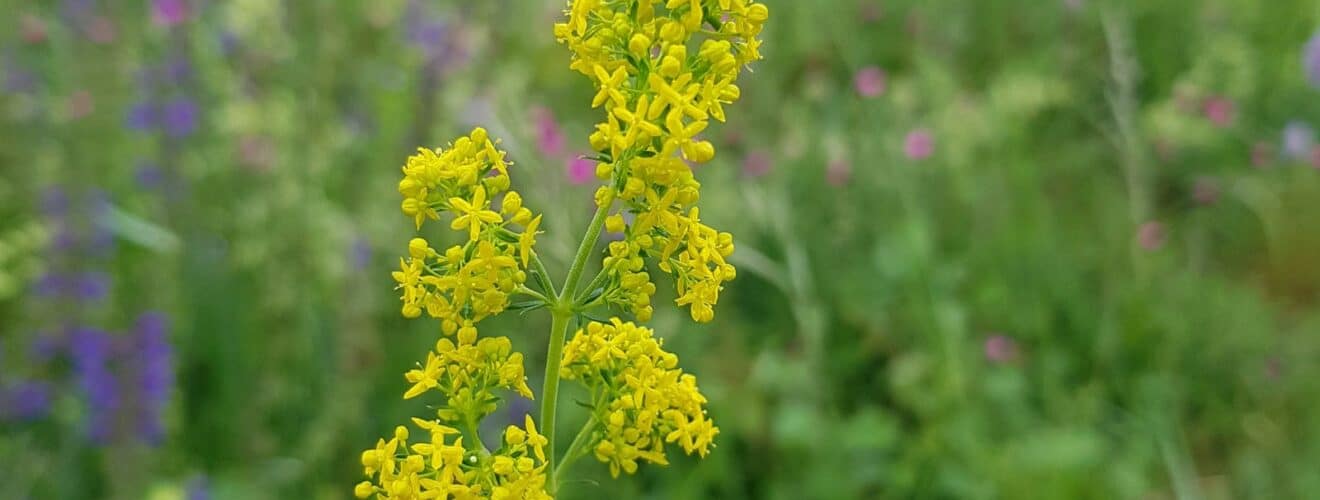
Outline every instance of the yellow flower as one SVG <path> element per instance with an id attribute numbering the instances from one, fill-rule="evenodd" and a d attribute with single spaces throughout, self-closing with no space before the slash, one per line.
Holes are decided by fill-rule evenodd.
<path id="1" fill-rule="evenodd" d="M 532 249 L 535 244 L 535 238 L 537 233 L 537 229 L 541 221 L 541 215 L 537 215 L 526 227 L 523 232 L 519 235 L 519 253 L 524 269 L 528 268 L 530 259 L 533 253 Z"/>
<path id="2" fill-rule="evenodd" d="M 499 213 L 487 209 L 487 204 L 485 188 L 481 186 L 476 186 L 471 201 L 456 197 L 450 198 L 449 203 L 452 208 L 458 215 L 451 224 L 452 229 L 460 230 L 466 227 L 469 231 L 469 240 L 477 240 L 482 227 L 482 223 L 497 224 L 503 221 Z"/>
<path id="3" fill-rule="evenodd" d="M 663 350 L 661 342 L 654 338 L 652 330 L 613 317 L 609 323 L 592 322 L 577 332 L 565 347 L 560 366 L 561 376 L 567 380 L 580 380 L 592 393 L 591 401 L 597 402 L 592 415 L 602 430 L 594 436 L 593 450 L 598 460 L 608 464 L 613 475 L 636 472 L 638 460 L 660 465 L 668 464 L 664 451 L 664 443 L 675 443 L 687 453 L 704 456 L 708 453 L 719 430 L 706 416 L 706 399 L 697 389 L 695 376 L 681 372 L 676 355 Z"/>

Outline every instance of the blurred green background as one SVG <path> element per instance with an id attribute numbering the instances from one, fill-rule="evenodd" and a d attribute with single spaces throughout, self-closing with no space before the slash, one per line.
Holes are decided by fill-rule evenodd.
<path id="1" fill-rule="evenodd" d="M 1145 499 L 1314 498 L 1320 489 L 1320 156 L 1310 123 L 1320 123 L 1320 4 L 1305 0 L 992 0 L 766 0 L 772 10 L 761 61 L 740 82 L 743 97 L 707 135 L 719 148 L 715 161 L 699 167 L 703 220 L 737 236 L 739 276 L 725 292 L 714 323 L 694 326 L 662 290 L 653 325 L 699 380 L 721 431 L 716 452 L 700 463 L 685 456 L 616 481 L 596 461 L 580 461 L 560 498 L 1140 498 Z M 564 0 L 414 1 L 0 0 L 0 494 L 0 498 L 347 498 L 361 475 L 358 454 L 426 404 L 402 399 L 403 377 L 439 334 L 434 322 L 402 320 L 390 275 L 414 230 L 398 209 L 398 169 L 416 146 L 437 147 L 480 123 L 502 138 L 527 203 L 546 213 L 540 253 L 561 274 L 593 209 L 586 137 L 600 113 L 588 107 L 593 90 L 550 34 Z M 548 315 L 493 319 L 483 330 L 508 334 L 527 355 L 532 387 L 539 387 Z M 533 408 L 517 400 L 485 423 L 499 428 Z"/>

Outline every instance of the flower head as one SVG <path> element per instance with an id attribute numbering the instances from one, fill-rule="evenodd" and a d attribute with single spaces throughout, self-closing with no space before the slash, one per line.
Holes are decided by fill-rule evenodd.
<path id="1" fill-rule="evenodd" d="M 661 270 L 675 275 L 679 296 L 676 304 L 688 306 L 695 321 L 709 321 L 724 281 L 734 278 L 734 267 L 725 260 L 733 250 L 732 237 L 700 222 L 695 207 L 700 189 L 688 163 L 707 163 L 716 153 L 713 144 L 701 137 L 712 121 L 723 122 L 726 118 L 725 105 L 738 101 L 742 91 L 735 83 L 745 66 L 761 58 L 758 37 L 768 16 L 768 8 L 751 0 L 692 1 L 682 0 L 627 2 L 580 0 L 570 3 L 566 21 L 555 26 L 555 36 L 575 54 L 570 67 L 593 80 L 598 88 L 590 106 L 604 108 L 606 114 L 589 141 L 602 159 L 595 174 L 607 184 L 597 193 L 597 203 L 614 214 L 631 213 L 637 217 L 623 232 L 624 240 L 611 243 L 604 261 L 610 280 L 602 289 L 602 301 L 630 312 L 643 321 L 650 317 L 650 296 L 655 292 L 643 262 L 653 259 Z"/>
<path id="2" fill-rule="evenodd" d="M 698 390 L 695 377 L 678 368 L 678 357 L 664 350 L 662 341 L 654 338 L 653 330 L 614 318 L 608 323 L 591 322 L 578 332 L 565 347 L 560 369 L 563 379 L 579 381 L 590 390 L 594 402 L 593 417 L 599 423 L 597 431 L 592 435 L 593 451 L 598 460 L 609 465 L 611 473 L 616 476 L 621 472 L 635 473 L 639 460 L 666 466 L 665 443 L 677 444 L 685 453 L 705 456 L 714 445 L 713 441 L 719 430 L 706 415 L 706 399 Z"/>

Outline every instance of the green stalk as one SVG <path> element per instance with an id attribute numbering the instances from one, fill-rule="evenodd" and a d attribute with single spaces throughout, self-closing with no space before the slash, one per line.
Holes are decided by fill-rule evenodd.
<path id="1" fill-rule="evenodd" d="M 540 404 L 540 420 L 543 435 L 547 438 L 548 458 L 548 470 L 555 471 L 556 418 L 560 361 L 569 323 L 575 313 L 573 300 L 577 285 L 583 273 L 586 261 L 599 237 L 613 199 L 611 195 L 597 210 L 577 251 L 565 282 L 551 308 L 552 320 L 545 370 L 544 382 Z M 556 477 L 552 474 L 547 480 L 546 490 L 553 495 L 557 490 Z"/>
<path id="2" fill-rule="evenodd" d="M 570 445 L 563 458 L 553 472 L 552 477 L 554 482 L 557 483 L 561 480 L 561 476 L 569 469 L 570 465 L 589 451 L 585 448 L 591 437 L 596 427 L 596 421 L 593 415 L 579 432 Z"/>

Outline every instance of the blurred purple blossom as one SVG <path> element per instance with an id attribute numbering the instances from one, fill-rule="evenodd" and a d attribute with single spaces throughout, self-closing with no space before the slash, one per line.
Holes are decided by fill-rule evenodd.
<path id="1" fill-rule="evenodd" d="M 188 480 L 185 489 L 185 500 L 211 500 L 210 482 L 208 478 L 205 474 L 198 474 Z"/>
<path id="2" fill-rule="evenodd" d="M 364 236 L 358 236 L 353 242 L 350 251 L 353 268 L 360 271 L 366 269 L 369 265 L 371 261 L 373 253 L 369 240 Z"/>
<path id="3" fill-rule="evenodd" d="M 85 303 L 94 302 L 98 302 L 104 299 L 108 293 L 110 288 L 110 279 L 107 274 L 100 272 L 85 272 L 73 279 L 72 287 L 69 291 L 73 297 Z"/>
<path id="4" fill-rule="evenodd" d="M 154 163 L 147 162 L 139 163 L 134 176 L 134 178 L 139 187 L 145 190 L 156 190 L 162 187 L 165 182 L 165 173 L 162 168 Z"/>
<path id="5" fill-rule="evenodd" d="M 129 110 L 125 119 L 125 125 L 128 129 L 141 132 L 146 132 L 155 128 L 159 121 L 156 107 L 150 101 L 142 101 L 132 106 Z"/>
<path id="6" fill-rule="evenodd" d="M 167 322 L 163 314 L 147 312 L 141 315 L 137 321 L 126 365 L 135 368 L 137 376 L 135 394 L 139 397 L 136 402 L 138 432 L 143 441 L 150 443 L 159 443 L 164 434 L 163 430 L 162 415 L 174 385 L 174 377 L 172 365 L 173 350 L 168 339 Z"/>
<path id="7" fill-rule="evenodd" d="M 1302 59 L 1302 65 L 1308 82 L 1314 87 L 1320 89 L 1320 31 L 1317 31 L 1308 41 L 1303 48 Z"/>
<path id="8" fill-rule="evenodd" d="M 162 107 L 160 119 L 163 130 L 167 135 L 177 138 L 190 136 L 196 131 L 198 119 L 198 107 L 193 100 L 181 97 L 171 100 Z"/>
<path id="9" fill-rule="evenodd" d="M 1315 133 L 1313 128 L 1305 122 L 1295 120 L 1287 123 L 1282 131 L 1282 152 L 1288 158 L 1294 160 L 1303 160 L 1308 159 L 1315 144 Z"/>
<path id="10" fill-rule="evenodd" d="M 908 133 L 904 140 L 904 153 L 906 157 L 912 160 L 923 160 L 929 157 L 933 154 L 935 145 L 932 133 L 928 129 L 920 128 Z"/>
<path id="11" fill-rule="evenodd" d="M 39 419 L 48 413 L 51 402 L 51 387 L 49 383 L 37 380 L 27 380 L 19 382 L 8 388 L 0 387 L 0 420 L 6 420 L 29 421 Z"/>
<path id="12" fill-rule="evenodd" d="M 113 353 L 111 339 L 107 332 L 86 327 L 77 329 L 72 333 L 70 350 L 74 369 L 80 387 L 85 395 L 88 408 L 86 426 L 86 431 L 89 438 L 95 442 L 102 443 L 110 439 L 114 426 L 115 414 L 120 404 L 120 395 L 110 365 Z"/>

